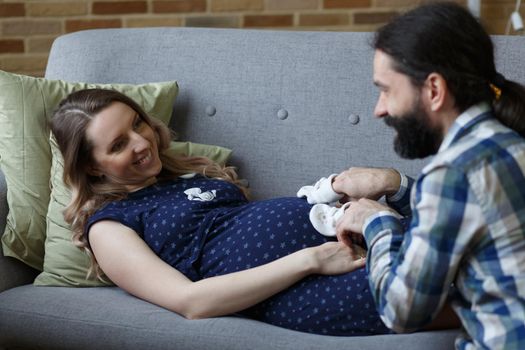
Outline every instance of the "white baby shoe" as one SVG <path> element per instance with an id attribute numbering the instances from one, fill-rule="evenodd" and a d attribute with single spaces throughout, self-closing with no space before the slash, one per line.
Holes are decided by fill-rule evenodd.
<path id="1" fill-rule="evenodd" d="M 344 213 L 345 209 L 350 205 L 350 202 L 346 202 L 343 206 L 339 207 L 330 206 L 326 204 L 317 204 L 312 207 L 309 213 L 309 218 L 314 228 L 319 232 L 325 236 L 329 236 L 331 237 L 336 236 L 336 224 L 340 217 L 341 218 Z"/>
<path id="2" fill-rule="evenodd" d="M 339 194 L 334 191 L 332 187 L 332 179 L 338 174 L 332 174 L 327 178 L 323 177 L 319 180 L 312 186 L 305 186 L 301 187 L 297 193 L 297 197 L 306 197 L 309 204 L 326 203 L 332 203 L 337 201 L 343 197 L 343 194 Z"/>
<path id="3" fill-rule="evenodd" d="M 191 188 L 184 191 L 184 193 L 187 195 L 187 199 L 195 201 L 212 201 L 216 196 L 216 190 L 214 190 L 203 192 L 200 188 L 194 187 L 196 188 Z"/>

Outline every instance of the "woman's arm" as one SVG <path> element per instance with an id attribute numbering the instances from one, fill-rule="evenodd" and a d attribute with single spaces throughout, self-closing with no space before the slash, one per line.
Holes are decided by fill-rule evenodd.
<path id="1" fill-rule="evenodd" d="M 360 259 L 353 249 L 337 242 L 330 242 L 316 247 L 306 248 L 267 264 L 246 270 L 193 282 L 178 271 L 161 260 L 134 231 L 117 222 L 105 220 L 95 223 L 90 230 L 90 244 L 100 266 L 107 276 L 117 285 L 133 295 L 178 313 L 190 319 L 204 318 L 229 314 L 245 309 L 281 291 L 310 274 L 338 274 L 352 271 L 365 265 L 365 259 Z"/>

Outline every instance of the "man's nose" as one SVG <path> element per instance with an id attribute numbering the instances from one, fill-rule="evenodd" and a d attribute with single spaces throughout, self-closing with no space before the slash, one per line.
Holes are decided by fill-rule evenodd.
<path id="1" fill-rule="evenodd" d="M 382 96 L 383 95 L 380 95 L 376 104 L 374 111 L 374 115 L 379 118 L 381 118 L 387 115 L 388 115 L 385 102 Z"/>

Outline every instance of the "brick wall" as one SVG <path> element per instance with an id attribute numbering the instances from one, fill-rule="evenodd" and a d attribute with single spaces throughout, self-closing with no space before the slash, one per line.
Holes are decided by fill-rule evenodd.
<path id="1" fill-rule="evenodd" d="M 169 26 L 247 28 L 257 28 L 299 30 L 373 31 L 393 16 L 427 0 L 71 0 L 32 0 L 28 1 L 14 0 L 0 0 L 0 69 L 12 72 L 38 76 L 43 75 L 51 43 L 58 35 L 85 29 L 98 28 Z M 515 5 L 515 0 L 482 0 L 481 18 L 491 34 L 504 34 L 507 21 Z M 465 5 L 467 0 L 456 0 Z M 521 14 L 525 12 L 524 3 Z"/>

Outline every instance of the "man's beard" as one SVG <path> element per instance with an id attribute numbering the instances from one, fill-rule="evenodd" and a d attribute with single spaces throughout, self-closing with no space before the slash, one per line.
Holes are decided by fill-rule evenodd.
<path id="1" fill-rule="evenodd" d="M 431 125 L 428 117 L 419 102 L 419 97 L 411 110 L 401 115 L 395 117 L 391 116 L 385 116 L 384 119 L 385 124 L 395 129 L 397 134 L 394 140 L 394 149 L 397 154 L 403 158 L 411 159 L 420 158 L 424 158 L 437 152 L 443 139 L 443 135 L 439 129 Z"/>

